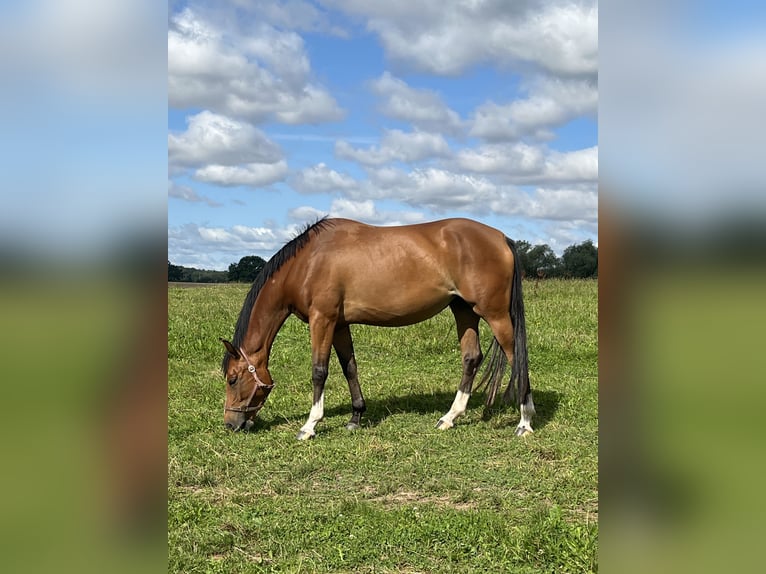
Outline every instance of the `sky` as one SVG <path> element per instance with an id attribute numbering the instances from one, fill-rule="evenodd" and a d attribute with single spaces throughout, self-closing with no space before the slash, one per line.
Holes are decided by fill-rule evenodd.
<path id="1" fill-rule="evenodd" d="M 468 217 L 496 227 L 514 239 L 547 244 L 560 255 L 567 246 L 590 239 L 597 243 L 598 120 L 598 10 L 596 1 L 544 0 L 503 1 L 380 0 L 262 1 L 229 0 L 212 2 L 170 1 L 168 10 L 168 257 L 174 264 L 221 271 L 248 254 L 268 258 L 305 225 L 325 215 L 350 218 L 376 225 L 408 224 L 453 217 Z"/>

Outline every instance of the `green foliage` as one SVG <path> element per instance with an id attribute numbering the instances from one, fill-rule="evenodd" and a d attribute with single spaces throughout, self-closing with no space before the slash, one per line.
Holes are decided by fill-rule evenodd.
<path id="1" fill-rule="evenodd" d="M 211 270 L 203 270 L 175 265 L 168 261 L 168 282 L 175 282 L 213 283 L 222 283 L 228 280 L 228 272 Z"/>
<path id="2" fill-rule="evenodd" d="M 562 258 L 562 266 L 567 276 L 575 278 L 597 277 L 598 273 L 598 250 L 590 239 L 580 244 L 573 245 L 565 249 Z"/>
<path id="3" fill-rule="evenodd" d="M 168 282 L 178 282 L 183 280 L 183 267 L 172 264 L 168 259 Z"/>
<path id="4" fill-rule="evenodd" d="M 264 259 L 258 256 L 245 256 L 240 259 L 238 263 L 233 263 L 229 265 L 228 272 L 228 280 L 234 282 L 239 282 L 252 283 L 263 268 L 266 263 Z"/>
<path id="5" fill-rule="evenodd" d="M 520 415 L 513 408 L 496 405 L 485 419 L 482 392 L 470 398 L 468 412 L 447 432 L 435 430 L 434 424 L 450 407 L 460 376 L 460 355 L 454 322 L 448 311 L 412 327 L 389 329 L 352 325 L 360 379 L 368 407 L 361 430 L 349 433 L 344 428 L 351 414 L 348 389 L 337 362 L 331 363 L 325 402 L 325 419 L 317 426 L 317 439 L 304 443 L 294 438 L 307 416 L 311 401 L 309 334 L 306 325 L 290 317 L 274 342 L 270 368 L 277 384 L 251 433 L 230 433 L 223 429 L 222 406 L 225 386 L 219 368 L 223 347 L 217 338 L 230 336 L 248 286 L 224 285 L 200 289 L 169 288 L 168 343 L 169 397 L 168 478 L 168 547 L 170 572 L 203 572 L 590 572 L 598 570 L 597 282 L 552 280 L 524 285 L 529 341 L 530 372 L 538 414 L 533 420 L 536 433 L 522 440 L 512 436 Z M 482 322 L 482 345 L 485 350 L 492 336 Z"/>
<path id="6" fill-rule="evenodd" d="M 526 273 L 528 277 L 544 276 L 550 278 L 559 276 L 561 264 L 558 258 L 553 251 L 547 244 L 542 244 L 531 248 L 528 254 L 528 263 L 529 267 Z"/>
<path id="7" fill-rule="evenodd" d="M 571 278 L 585 278 L 598 277 L 598 250 L 590 239 L 582 243 L 567 247 L 559 259 L 549 245 L 545 244 L 532 246 L 528 241 L 516 241 L 517 252 L 526 277 L 532 278 L 541 277 L 552 278 L 565 276 Z"/>

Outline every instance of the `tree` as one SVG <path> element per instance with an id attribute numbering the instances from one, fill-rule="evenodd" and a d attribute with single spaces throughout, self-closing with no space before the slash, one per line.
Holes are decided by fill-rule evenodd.
<path id="1" fill-rule="evenodd" d="M 254 280 L 266 264 L 265 260 L 258 256 L 245 256 L 238 261 L 240 262 L 230 264 L 228 271 L 228 277 L 229 281 L 246 282 L 250 283 Z"/>
<path id="2" fill-rule="evenodd" d="M 172 264 L 168 259 L 168 281 L 176 282 L 183 281 L 183 267 Z"/>
<path id="3" fill-rule="evenodd" d="M 561 263 L 551 248 L 546 244 L 537 245 L 530 249 L 527 255 L 527 261 L 528 267 L 527 272 L 529 277 L 537 277 L 539 272 L 543 274 L 547 277 L 554 277 L 560 274 Z"/>
<path id="4" fill-rule="evenodd" d="M 598 273 L 598 250 L 590 239 L 582 243 L 570 246 L 565 249 L 562 258 L 562 263 L 565 273 L 569 276 L 577 278 L 593 277 L 597 277 Z"/>
<path id="5" fill-rule="evenodd" d="M 529 242 L 522 240 L 514 241 L 518 258 L 516 264 L 521 266 L 522 276 L 527 276 L 534 275 L 534 272 L 530 268 L 528 258 L 528 254 L 532 246 Z"/>

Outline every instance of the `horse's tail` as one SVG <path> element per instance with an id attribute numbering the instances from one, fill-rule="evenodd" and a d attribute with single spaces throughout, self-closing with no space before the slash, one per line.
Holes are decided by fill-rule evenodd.
<path id="1" fill-rule="evenodd" d="M 504 402 L 509 403 L 513 394 L 513 383 L 517 381 L 516 404 L 518 407 L 525 401 L 530 389 L 528 369 L 527 342 L 524 306 L 522 288 L 522 277 L 521 261 L 517 254 L 515 243 L 510 239 L 506 237 L 506 241 L 513 254 L 514 264 L 509 312 L 514 331 L 514 357 L 509 384 L 504 394 Z M 484 367 L 484 372 L 479 388 L 486 384 L 487 388 L 486 406 L 491 406 L 494 402 L 507 366 L 507 359 L 505 353 L 495 337 L 487 352 L 487 357 Z"/>

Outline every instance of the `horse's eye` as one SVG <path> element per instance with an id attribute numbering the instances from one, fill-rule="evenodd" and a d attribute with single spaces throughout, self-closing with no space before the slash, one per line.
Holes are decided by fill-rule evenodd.
<path id="1" fill-rule="evenodd" d="M 237 382 L 237 378 L 235 376 L 235 378 L 228 380 L 228 384 L 231 386 L 232 386 Z"/>

